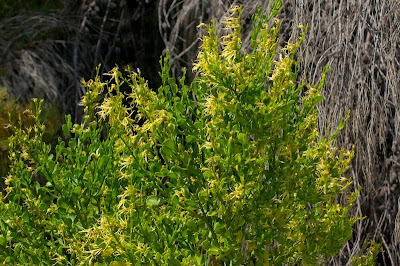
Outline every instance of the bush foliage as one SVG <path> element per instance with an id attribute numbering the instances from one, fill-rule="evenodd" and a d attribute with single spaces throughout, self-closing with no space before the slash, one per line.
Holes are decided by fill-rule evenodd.
<path id="1" fill-rule="evenodd" d="M 10 162 L 8 157 L 9 151 L 9 138 L 12 134 L 12 131 L 9 125 L 10 122 L 15 123 L 19 122 L 19 127 L 26 129 L 35 124 L 35 118 L 29 114 L 35 109 L 33 105 L 17 103 L 19 102 L 9 95 L 7 93 L 5 88 L 0 88 L 0 104 L 1 102 L 0 111 L 0 177 L 6 176 L 9 170 L 9 166 Z M 44 133 L 44 141 L 50 142 L 60 129 L 60 121 L 61 115 L 59 110 L 55 104 L 48 104 L 43 110 L 42 120 L 43 118 L 45 121 L 46 129 Z M 3 179 L 0 183 L 0 188 L 3 188 Z"/>
<path id="2" fill-rule="evenodd" d="M 10 263 L 99 264 L 121 265 L 130 264 L 179 265 L 222 264 L 321 264 L 334 255 L 351 236 L 355 219 L 347 214 L 357 194 L 349 194 L 347 206 L 341 206 L 336 200 L 352 182 L 343 176 L 353 156 L 353 150 L 333 148 L 332 143 L 345 121 L 343 120 L 333 136 L 319 136 L 316 105 L 323 99 L 319 91 L 324 84 L 324 74 L 318 86 L 296 84 L 297 68 L 295 54 L 305 34 L 305 26 L 298 42 L 288 44 L 277 53 L 278 19 L 273 27 L 267 26 L 274 12 L 267 18 L 260 12 L 253 18 L 252 51 L 244 51 L 241 46 L 240 7 L 234 7 L 225 22 L 227 35 L 216 36 L 213 25 L 204 25 L 207 29 L 194 69 L 199 75 L 189 87 L 182 76 L 178 83 L 171 77 L 168 56 L 160 61 L 162 85 L 157 92 L 151 91 L 140 73 L 128 70 L 125 76 L 116 68 L 109 73 L 110 79 L 103 83 L 99 77 L 84 83 L 88 93 L 81 99 L 86 113 L 83 124 L 73 124 L 69 115 L 62 129 L 66 136 L 54 149 L 43 141 L 44 126 L 40 121 L 41 101 L 36 101 L 36 124 L 27 130 L 13 125 L 14 134 L 10 139 L 12 166 L 6 181 L 6 193 L 0 204 L 0 260 Z M 132 88 L 128 94 L 122 90 L 123 86 Z"/>

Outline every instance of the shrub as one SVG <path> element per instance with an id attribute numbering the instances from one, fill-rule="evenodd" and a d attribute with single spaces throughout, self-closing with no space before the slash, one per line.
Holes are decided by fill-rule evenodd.
<path id="1" fill-rule="evenodd" d="M 33 105 L 19 103 L 16 99 L 7 94 L 7 90 L 4 88 L 0 88 L 0 100 L 1 104 L 0 109 L 0 177 L 4 177 L 8 173 L 10 161 L 8 157 L 9 149 L 9 142 L 8 138 L 12 135 L 12 131 L 8 124 L 17 122 L 19 116 L 20 127 L 24 128 L 28 128 L 35 124 L 35 119 L 30 114 L 34 109 Z M 44 110 L 44 114 L 41 118 L 45 120 L 46 130 L 44 133 L 44 140 L 48 142 L 52 140 L 60 128 L 61 120 L 61 116 L 59 111 L 55 104 L 48 104 Z M 3 188 L 3 179 L 0 183 L 0 188 Z"/>
<path id="2" fill-rule="evenodd" d="M 279 20 L 273 28 L 268 27 L 269 19 L 260 12 L 253 18 L 252 51 L 245 51 L 241 48 L 240 29 L 241 8 L 235 7 L 225 22 L 227 34 L 220 39 L 215 33 L 213 24 L 206 26 L 208 33 L 204 38 L 194 69 L 200 74 L 190 86 L 186 86 L 184 76 L 178 83 L 169 75 L 170 67 L 168 56 L 160 61 L 162 85 L 156 94 L 139 74 L 128 69 L 126 77 L 116 68 L 111 71 L 109 81 L 101 82 L 99 77 L 84 83 L 88 91 L 82 100 L 86 115 L 83 123 L 73 125 L 68 115 L 63 130 L 68 139 L 60 140 L 54 151 L 42 141 L 44 128 L 39 119 L 42 102 L 36 101 L 36 125 L 31 129 L 13 128 L 15 133 L 10 139 L 12 166 L 7 181 L 6 195 L 0 205 L 0 259 L 10 263 L 30 263 L 77 264 L 106 263 L 111 265 L 136 264 L 173 265 L 222 264 L 322 264 L 335 254 L 350 237 L 355 218 L 349 218 L 348 212 L 357 194 L 350 192 L 347 205 L 341 206 L 336 200 L 352 182 L 343 176 L 349 165 L 354 151 L 334 148 L 332 143 L 345 121 L 340 124 L 333 137 L 320 136 L 317 127 L 317 103 L 323 99 L 319 91 L 324 83 L 325 73 L 317 87 L 296 83 L 297 65 L 294 56 L 305 34 L 305 26 L 298 43 L 290 43 L 276 54 Z M 121 87 L 127 86 L 133 90 L 125 96 Z"/>

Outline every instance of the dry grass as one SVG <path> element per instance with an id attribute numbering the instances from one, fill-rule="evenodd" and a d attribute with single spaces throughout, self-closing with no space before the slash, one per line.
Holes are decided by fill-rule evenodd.
<path id="1" fill-rule="evenodd" d="M 62 73 L 68 81 L 72 80 L 73 70 L 68 62 L 67 58 L 63 58 L 57 50 L 61 47 L 65 45 L 65 41 L 53 37 L 53 35 L 63 31 L 65 24 L 61 17 L 39 14 L 20 15 L 3 20 L 0 25 L 1 36 L 0 40 L 1 54 L 2 86 L 10 88 L 10 92 L 16 96 L 27 95 L 52 99 L 59 96 L 58 88 L 64 85 L 64 81 L 58 77 Z"/>
<path id="2" fill-rule="evenodd" d="M 126 5 L 124 0 L 113 1 L 109 0 L 102 1 L 86 0 L 66 0 L 62 9 L 45 12 L 26 12 L 0 21 L 0 45 L 2 49 L 0 53 L 0 86 L 6 87 L 9 93 L 25 103 L 32 97 L 43 98 L 48 101 L 58 101 L 63 112 L 72 114 L 77 122 L 80 118 L 82 113 L 77 104 L 85 92 L 80 81 L 82 77 L 87 79 L 93 76 L 96 67 L 100 62 L 103 67 L 102 71 L 107 71 L 114 67 L 114 58 L 117 39 L 125 12 Z"/>
<path id="3" fill-rule="evenodd" d="M 305 0 L 296 1 L 284 0 L 280 18 L 282 23 L 280 37 L 282 44 L 298 33 L 295 25 L 308 23 L 309 30 L 300 52 L 300 73 L 304 73 L 308 82 L 316 84 L 324 66 L 329 64 L 331 68 L 324 89 L 325 101 L 319 106 L 321 131 L 325 130 L 330 123 L 333 129 L 350 109 L 351 116 L 335 145 L 344 146 L 355 145 L 356 157 L 348 174 L 355 180 L 353 189 L 362 188 L 353 213 L 367 218 L 356 224 L 353 238 L 329 264 L 334 265 L 344 265 L 350 263 L 352 257 L 360 254 L 363 244 L 367 238 L 374 239 L 381 244 L 384 252 L 378 259 L 378 263 L 384 265 L 400 265 L 400 248 L 394 245 L 395 218 L 398 210 L 400 159 L 400 63 L 400 12 L 398 0 L 323 0 L 319 1 Z M 243 4 L 244 35 L 244 46 L 248 46 L 250 17 L 255 11 L 257 6 L 262 6 L 267 13 L 271 1 L 228 1 L 194 0 L 186 1 L 160 0 L 159 13 L 159 28 L 166 46 L 171 52 L 171 58 L 177 74 L 182 66 L 190 68 L 196 53 L 200 34 L 196 30 L 196 25 L 213 19 L 217 21 L 217 29 L 221 30 L 220 19 L 225 15 L 232 4 Z"/>

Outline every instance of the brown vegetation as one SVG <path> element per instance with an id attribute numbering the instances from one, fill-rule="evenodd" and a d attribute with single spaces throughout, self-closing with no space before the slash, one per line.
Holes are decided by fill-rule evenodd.
<path id="1" fill-rule="evenodd" d="M 51 10 L 27 11 L 21 12 L 14 16 L 0 18 L 0 86 L 6 87 L 9 93 L 20 100 L 25 102 L 32 97 L 44 98 L 48 101 L 56 100 L 59 104 L 62 112 L 72 114 L 77 122 L 80 118 L 82 111 L 77 104 L 85 92 L 81 82 L 82 78 L 88 79 L 94 76 L 96 67 L 101 64 L 101 72 L 109 72 L 117 63 L 121 66 L 130 65 L 141 68 L 146 76 L 152 76 L 154 67 L 158 65 L 159 57 L 161 53 L 161 39 L 158 34 L 156 4 L 148 4 L 144 1 L 108 0 L 65 0 L 62 8 Z"/>

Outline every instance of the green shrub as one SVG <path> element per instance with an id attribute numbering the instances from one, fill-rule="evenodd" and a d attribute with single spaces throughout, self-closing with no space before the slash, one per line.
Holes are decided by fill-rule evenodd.
<path id="1" fill-rule="evenodd" d="M 17 103 L 17 100 L 7 94 L 7 90 L 4 88 L 0 88 L 0 165 L 0 177 L 6 176 L 9 170 L 9 166 L 10 162 L 8 157 L 9 151 L 9 142 L 8 138 L 12 135 L 12 129 L 8 126 L 10 122 L 20 122 L 20 127 L 27 129 L 35 124 L 35 119 L 30 114 L 34 109 L 33 105 Z M 46 129 L 44 133 L 44 141 L 51 141 L 59 130 L 61 122 L 61 115 L 55 104 L 48 104 L 44 109 L 44 114 L 41 118 L 45 120 Z M 0 182 L 0 188 L 3 188 L 3 179 Z"/>
<path id="2" fill-rule="evenodd" d="M 88 91 L 82 100 L 86 115 L 83 123 L 73 125 L 68 115 L 63 130 L 68 138 L 59 142 L 54 151 L 43 140 L 43 126 L 40 122 L 41 101 L 36 101 L 36 125 L 30 130 L 14 127 L 14 134 L 10 139 L 12 166 L 7 181 L 6 195 L 0 205 L 0 260 L 12 263 L 41 264 L 88 264 L 95 263 L 115 265 L 135 264 L 174 265 L 228 264 L 235 265 L 321 264 L 334 255 L 351 236 L 355 218 L 349 218 L 348 212 L 357 195 L 349 194 L 347 206 L 339 205 L 336 200 L 352 182 L 343 176 L 349 165 L 354 151 L 334 148 L 331 144 L 344 124 L 343 120 L 333 136 L 319 136 L 316 105 L 323 99 L 320 93 L 325 74 L 317 87 L 296 84 L 297 66 L 294 56 L 305 34 L 304 26 L 299 42 L 289 43 L 277 54 L 278 19 L 275 27 L 268 27 L 269 19 L 260 12 L 254 17 L 251 52 L 241 48 L 240 7 L 235 7 L 225 22 L 227 34 L 220 39 L 215 33 L 213 23 L 209 26 L 193 70 L 200 74 L 190 86 L 186 86 L 184 77 L 177 83 L 169 74 L 170 66 L 168 56 L 161 61 L 162 70 L 160 74 L 163 84 L 155 94 L 140 75 L 128 69 L 126 77 L 116 68 L 111 71 L 109 81 L 101 82 L 99 76 L 85 83 Z M 133 89 L 126 97 L 121 90 L 123 84 Z"/>

